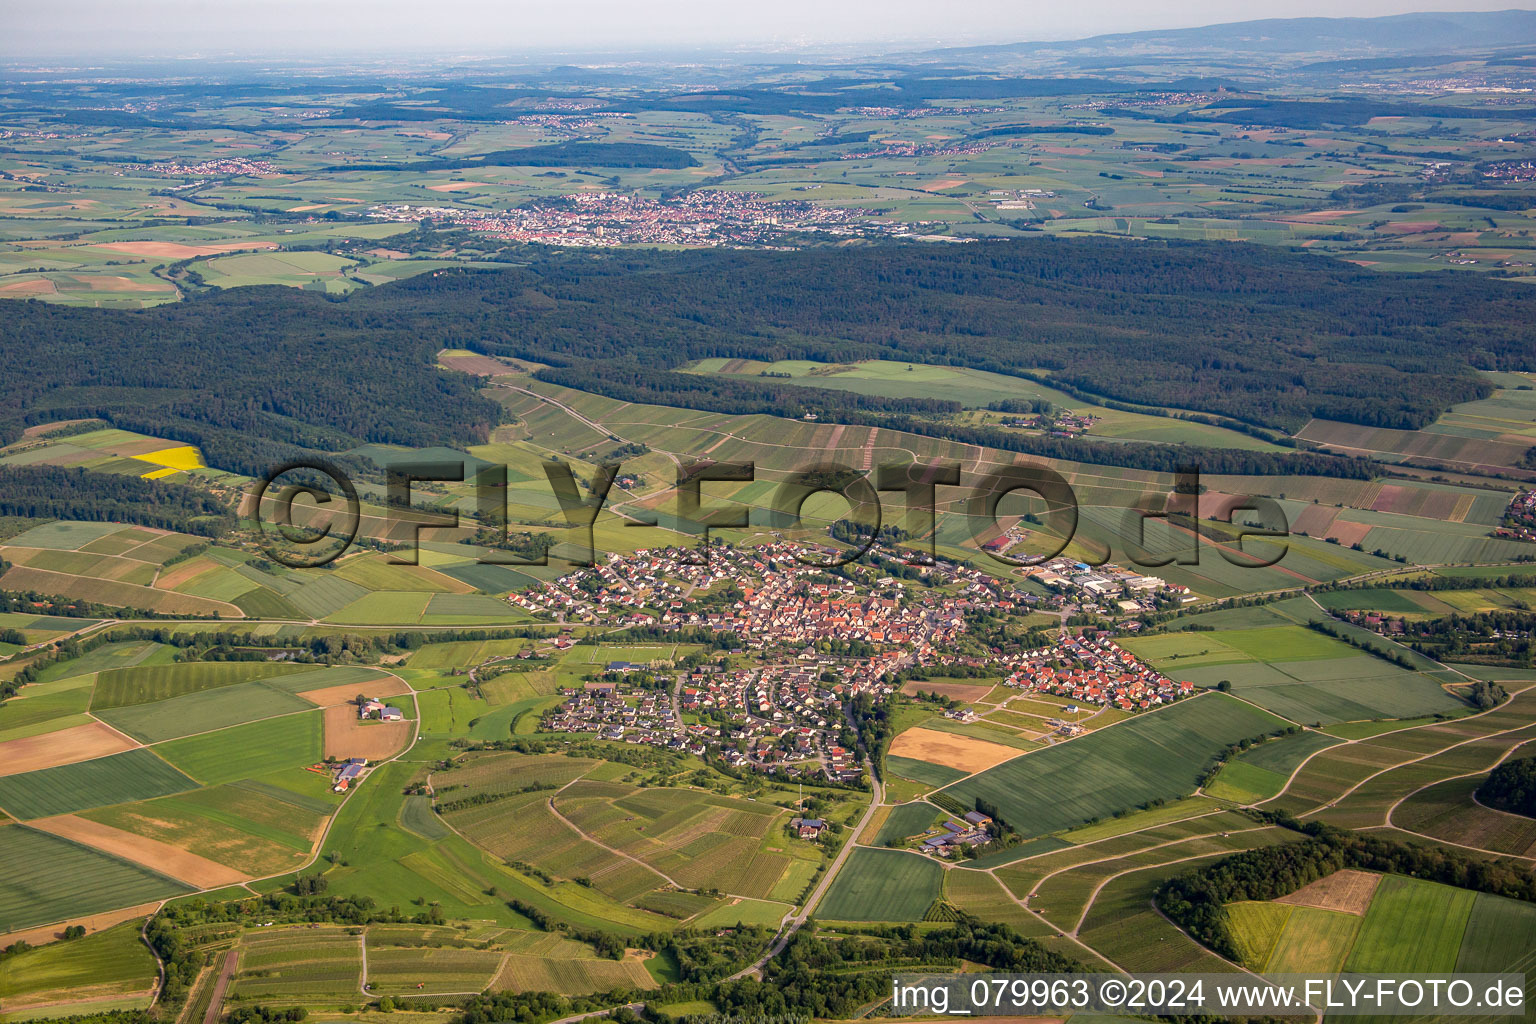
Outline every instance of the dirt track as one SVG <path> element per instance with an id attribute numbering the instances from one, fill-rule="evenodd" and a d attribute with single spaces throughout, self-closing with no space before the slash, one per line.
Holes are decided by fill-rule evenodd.
<path id="1" fill-rule="evenodd" d="M 219 975 L 215 982 L 211 1000 L 206 1011 L 202 1024 L 215 1024 L 219 1021 L 225 994 L 236 972 L 238 961 L 238 952 L 232 949 L 226 955 Z"/>

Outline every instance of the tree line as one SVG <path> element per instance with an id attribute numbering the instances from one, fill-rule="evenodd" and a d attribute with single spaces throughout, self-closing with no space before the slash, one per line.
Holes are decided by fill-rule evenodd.
<path id="1" fill-rule="evenodd" d="M 1167 880 L 1153 896 L 1159 909 L 1198 941 L 1231 960 L 1241 959 L 1226 905 L 1238 901 L 1270 901 L 1289 894 L 1314 881 L 1345 868 L 1404 875 L 1521 900 L 1536 901 L 1536 878 L 1512 861 L 1482 859 L 1442 847 L 1409 846 L 1371 835 L 1350 832 L 1317 821 L 1299 827 L 1292 819 L 1280 823 L 1301 829 L 1309 839 L 1241 852 Z"/>

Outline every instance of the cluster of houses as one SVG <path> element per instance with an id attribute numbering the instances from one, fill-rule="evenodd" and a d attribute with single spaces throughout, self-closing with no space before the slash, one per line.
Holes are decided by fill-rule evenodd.
<path id="1" fill-rule="evenodd" d="M 971 811 L 964 815 L 962 821 L 946 820 L 934 828 L 918 835 L 908 837 L 907 842 L 914 844 L 922 853 L 945 858 L 954 856 L 967 848 L 979 847 L 991 842 L 993 838 L 986 827 L 992 823 L 992 818 L 978 811 Z"/>
<path id="2" fill-rule="evenodd" d="M 1405 621 L 1401 617 L 1385 616 L 1375 611 L 1353 610 L 1346 610 L 1333 613 L 1344 618 L 1351 623 L 1370 630 L 1384 636 L 1400 636 L 1406 631 Z"/>
<path id="3" fill-rule="evenodd" d="M 873 659 L 837 659 L 806 650 L 766 664 L 731 670 L 715 663 L 653 677 L 661 688 L 634 685 L 627 681 L 590 681 L 582 687 L 562 690 L 567 701 L 546 714 L 542 727 L 547 731 L 595 733 L 603 739 L 656 746 L 700 756 L 718 757 L 732 767 L 804 777 L 819 776 L 846 782 L 857 780 L 863 773 L 855 752 L 838 744 L 836 736 L 843 723 L 842 699 L 865 689 L 885 695 L 894 689 L 867 664 Z M 640 666 L 610 667 L 605 677 Z"/>
<path id="4" fill-rule="evenodd" d="M 358 715 L 359 720 L 401 721 L 405 718 L 401 709 L 387 704 L 377 699 L 366 698 L 357 703 Z"/>
<path id="5" fill-rule="evenodd" d="M 851 782 L 864 774 L 857 753 L 843 745 L 845 702 L 861 693 L 881 698 L 892 693 L 907 670 L 953 665 L 1000 676 L 1007 686 L 1054 695 L 1079 705 L 1139 712 L 1192 694 L 1193 684 L 1172 681 L 1114 643 L 1109 634 L 1065 635 L 1052 645 L 1034 650 L 957 654 L 972 609 L 1006 613 L 1075 604 L 1131 611 L 1151 593 L 1187 598 L 1188 590 L 1118 568 L 1057 559 L 1032 569 L 1034 591 L 946 559 L 918 570 L 920 584 L 860 566 L 851 578 L 831 575 L 796 558 L 804 548 L 777 541 L 755 547 L 714 546 L 702 562 L 694 550 L 667 548 L 615 556 L 511 596 L 508 600 L 533 612 L 571 622 L 678 629 L 705 627 L 739 636 L 740 646 L 714 662 L 677 668 L 670 662 L 608 664 L 601 678 L 564 691 L 566 702 L 544 714 L 547 731 L 594 734 L 611 741 L 645 744 L 717 759 L 738 769 Z M 930 837 L 949 849 L 981 838 L 964 830 Z M 903 561 L 900 552 L 875 544 L 875 560 Z M 1070 721 L 1047 720 L 1064 736 L 1082 728 Z M 949 716 L 965 722 L 976 717 L 969 709 L 954 709 Z M 1016 527 L 1003 536 L 1017 542 L 1025 533 Z M 862 641 L 854 651 L 834 641 Z M 563 635 L 555 646 L 575 643 Z"/>
<path id="6" fill-rule="evenodd" d="M 338 793 L 345 792 L 368 774 L 368 763 L 366 759 L 360 758 L 352 758 L 338 766 L 333 773 L 333 791 Z"/>
<path id="7" fill-rule="evenodd" d="M 1536 542 L 1536 490 L 1522 490 L 1512 498 L 1504 514 L 1508 525 L 1496 529 L 1495 535 L 1502 538 Z"/>
<path id="8" fill-rule="evenodd" d="M 622 192 L 588 192 L 535 201 L 509 210 L 388 204 L 369 208 L 369 216 L 388 221 L 410 221 L 428 217 L 510 241 L 580 247 L 599 247 L 632 244 L 662 244 L 692 246 L 785 247 L 793 233 L 816 232 L 838 236 L 891 235 L 907 226 L 893 221 L 872 219 L 868 211 L 797 201 L 769 200 L 757 193 L 701 190 L 675 197 L 657 198 Z"/>
<path id="9" fill-rule="evenodd" d="M 739 634 L 748 650 L 837 640 L 896 645 L 919 654 L 950 647 L 963 631 L 965 603 L 948 600 L 923 588 L 907 588 L 889 577 L 875 587 L 862 589 L 851 580 L 829 578 L 822 570 L 796 560 L 803 549 L 783 542 L 747 548 L 713 547 L 706 565 L 693 564 L 696 552 L 677 549 L 643 550 L 626 555 L 613 554 L 596 567 L 581 569 L 511 596 L 511 603 L 537 614 L 552 614 L 569 621 L 637 626 L 703 627 Z M 991 580 L 980 571 L 932 566 L 942 582 L 963 572 L 971 585 L 985 590 Z M 697 600 L 725 582 L 740 592 L 732 601 Z"/>
<path id="10" fill-rule="evenodd" d="M 1147 665 L 1130 652 L 1123 649 L 1107 635 L 1067 637 L 1052 646 L 1033 650 L 1004 660 L 1010 670 L 1003 680 L 1004 685 L 1071 699 L 1074 703 L 1116 708 L 1125 711 L 1147 710 L 1194 694 L 1194 684 L 1187 681 L 1175 681 Z M 1065 735 L 1076 731 L 1076 726 L 1064 722 L 1056 725 Z"/>
<path id="11" fill-rule="evenodd" d="M 1051 414 L 1040 414 L 1010 418 L 1004 421 L 1002 425 L 1010 428 L 1040 430 L 1053 437 L 1074 438 L 1087 432 L 1101 418 L 1090 414 L 1075 413 L 1069 410 Z"/>

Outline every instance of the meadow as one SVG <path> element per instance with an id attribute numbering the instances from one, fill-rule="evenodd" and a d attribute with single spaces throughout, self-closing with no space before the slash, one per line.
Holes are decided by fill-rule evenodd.
<path id="1" fill-rule="evenodd" d="M 884 845 L 890 842 L 903 840 L 910 836 L 922 833 L 937 821 L 943 813 L 933 805 L 925 802 L 915 802 L 895 806 L 874 838 L 875 845 Z"/>
<path id="2" fill-rule="evenodd" d="M 140 939 L 137 921 L 111 928 L 69 942 L 53 943 L 0 960 L 0 999 L 9 1011 L 21 1010 L 33 1004 L 62 1004 L 124 999 L 129 1006 L 148 1006 L 150 990 L 157 978 L 156 961 L 148 948 Z"/>

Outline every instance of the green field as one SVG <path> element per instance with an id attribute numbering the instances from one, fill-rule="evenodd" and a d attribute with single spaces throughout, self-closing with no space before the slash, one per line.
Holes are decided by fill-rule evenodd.
<path id="1" fill-rule="evenodd" d="M 950 767 L 904 757 L 887 755 L 885 759 L 887 770 L 892 774 L 923 784 L 929 789 L 947 785 L 965 777 L 966 773 Z"/>
<path id="2" fill-rule="evenodd" d="M 1284 786 L 1288 776 L 1237 760 L 1233 760 L 1225 765 L 1213 780 L 1203 787 L 1203 792 L 1212 797 L 1244 804 L 1256 803 L 1277 795 Z"/>
<path id="3" fill-rule="evenodd" d="M 932 805 L 925 802 L 916 802 L 895 806 L 877 834 L 875 841 L 877 845 L 883 845 L 891 841 L 899 841 L 924 831 L 944 813 Z"/>
<path id="4" fill-rule="evenodd" d="M 102 712 L 97 716 L 113 727 L 145 743 L 150 743 L 211 732 L 263 719 L 312 710 L 315 705 L 262 681 L 251 681 L 193 693 L 152 704 L 138 704 Z"/>
<path id="5" fill-rule="evenodd" d="M 1330 637 L 1297 624 L 1158 635 L 1130 639 L 1126 646 L 1164 671 L 1208 688 L 1226 680 L 1241 696 L 1299 724 L 1325 724 L 1388 717 L 1413 717 L 1433 713 L 1454 714 L 1466 706 L 1444 691 L 1434 679 L 1361 651 Z"/>
<path id="6" fill-rule="evenodd" d="M 0 873 L 0 929 L 9 932 L 180 895 L 191 890 L 181 883 L 69 841 L 15 824 L 2 829 L 8 869 Z"/>
<path id="7" fill-rule="evenodd" d="M 1227 905 L 1228 924 L 1242 963 L 1251 970 L 1262 972 L 1287 924 L 1293 908 L 1285 904 L 1251 901 Z"/>
<path id="8" fill-rule="evenodd" d="M 782 360 L 773 364 L 745 361 L 732 373 L 721 373 L 721 367 L 734 361 L 704 360 L 692 368 L 692 372 L 726 376 L 763 373 L 790 374 L 795 384 L 884 397 L 936 398 L 962 401 L 968 409 L 979 409 L 992 402 L 1030 398 L 1048 401 L 1057 407 L 1094 415 L 1100 419 L 1090 429 L 1090 436 L 1141 440 L 1172 444 L 1185 443 L 1231 448 L 1273 450 L 1273 446 L 1257 438 L 1225 428 L 1168 417 L 1111 409 L 1084 401 L 1033 380 L 962 367 L 915 364 L 897 361 L 873 360 L 852 364 L 831 364 L 800 360 Z M 992 420 L 1004 419 L 994 413 Z"/>
<path id="9" fill-rule="evenodd" d="M 932 903 L 942 895 L 943 870 L 936 862 L 919 854 L 901 851 L 858 848 L 853 851 L 814 913 L 820 920 L 873 921 L 921 921 Z"/>
<path id="10" fill-rule="evenodd" d="M 1523 972 L 1528 976 L 1528 990 L 1536 978 L 1531 977 L 1536 968 L 1536 907 L 1530 904 L 1486 893 L 1478 893 L 1475 897 L 1455 966 L 1457 972 Z"/>
<path id="11" fill-rule="evenodd" d="M 1363 919 L 1353 914 L 1302 906 L 1292 907 L 1282 932 L 1271 951 L 1263 970 L 1275 973 L 1336 972 L 1341 970 L 1358 936 Z"/>
<path id="12" fill-rule="evenodd" d="M 1285 724 L 1270 715 L 1223 694 L 1206 694 L 1014 759 L 946 788 L 945 792 L 968 806 L 979 797 L 994 803 L 1011 826 L 1024 837 L 1043 835 L 1133 808 L 1152 799 L 1168 800 L 1193 792 L 1198 776 L 1213 756 L 1229 743 L 1271 731 Z"/>
<path id="13" fill-rule="evenodd" d="M 156 752 L 182 771 L 206 786 L 264 775 L 275 770 L 313 764 L 322 757 L 322 714 L 314 713 L 290 715 L 163 743 L 156 747 Z"/>
<path id="14" fill-rule="evenodd" d="M 137 804 L 119 805 L 85 812 L 83 816 L 109 826 L 160 841 L 260 878 L 297 868 L 311 853 L 313 839 L 321 830 L 325 815 L 282 796 L 275 787 L 241 784 L 205 789 Z"/>
<path id="15" fill-rule="evenodd" d="M 1344 969 L 1349 972 L 1370 973 L 1427 973 L 1453 970 L 1476 895 L 1471 891 L 1391 874 L 1383 878 L 1372 901 Z"/>
<path id="16" fill-rule="evenodd" d="M 150 751 L 138 749 L 97 759 L 0 778 L 0 808 L 20 819 L 45 817 L 113 804 L 142 800 L 197 788 L 196 783 Z"/>
<path id="17" fill-rule="evenodd" d="M 1241 753 L 1230 760 L 1204 789 L 1208 795 L 1241 803 L 1254 803 L 1277 795 L 1284 786 L 1294 769 L 1311 754 L 1336 744 L 1339 740 L 1318 732 L 1307 730 L 1290 735 L 1268 740 Z"/>
<path id="18" fill-rule="evenodd" d="M 10 1009 L 20 1008 L 31 1002 L 66 1002 L 79 993 L 87 993 L 92 1000 L 117 996 L 139 996 L 141 1005 L 147 1005 L 149 990 L 157 978 L 156 962 L 148 947 L 140 940 L 138 922 L 131 922 L 71 941 L 52 943 L 0 960 L 0 1001 Z"/>
<path id="19" fill-rule="evenodd" d="M 358 997 L 361 980 L 361 951 L 358 939 L 337 926 L 311 928 L 300 926 L 257 931 L 243 936 L 240 943 L 240 969 L 230 990 L 230 998 L 281 1007 L 302 1004 L 340 1005 Z"/>
<path id="20" fill-rule="evenodd" d="M 276 665 L 264 662 L 201 662 L 188 664 L 153 665 L 103 671 L 98 674 L 90 708 L 96 711 L 152 703 L 247 681 L 275 677 L 304 671 L 303 667 L 295 665 Z"/>

